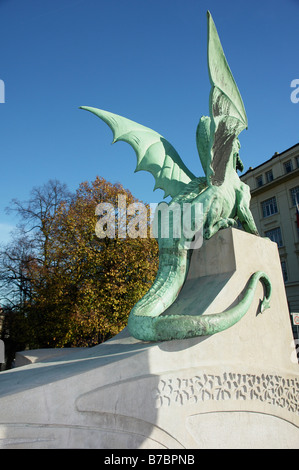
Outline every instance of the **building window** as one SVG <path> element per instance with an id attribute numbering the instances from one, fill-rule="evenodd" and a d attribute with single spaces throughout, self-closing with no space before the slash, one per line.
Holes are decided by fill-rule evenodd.
<path id="1" fill-rule="evenodd" d="M 266 179 L 267 183 L 271 183 L 269 182 L 273 181 L 273 174 L 272 170 L 270 170 L 266 172 Z"/>
<path id="2" fill-rule="evenodd" d="M 296 162 L 298 169 L 299 167 L 299 156 L 296 156 Z"/>
<path id="3" fill-rule="evenodd" d="M 257 187 L 261 187 L 263 184 L 263 176 L 261 175 L 257 177 L 256 176 L 256 181 Z"/>
<path id="4" fill-rule="evenodd" d="M 288 280 L 288 275 L 287 270 L 286 261 L 281 261 L 281 265 L 282 271 L 284 282 L 287 282 Z"/>
<path id="5" fill-rule="evenodd" d="M 277 243 L 278 247 L 282 247 L 283 245 L 281 233 L 280 227 L 278 227 L 276 228 L 271 230 L 265 231 L 265 236 L 275 243 Z"/>
<path id="6" fill-rule="evenodd" d="M 262 202 L 262 207 L 263 217 L 265 218 L 277 213 L 278 211 L 275 197 L 273 197 L 271 198 L 266 200 Z"/>
<path id="7" fill-rule="evenodd" d="M 284 163 L 285 174 L 286 173 L 288 173 L 292 171 L 293 169 L 292 161 L 290 160 Z"/>
<path id="8" fill-rule="evenodd" d="M 298 201 L 299 204 L 299 186 L 296 187 L 292 188 L 291 191 L 292 205 L 295 206 L 296 204 L 296 197 Z"/>

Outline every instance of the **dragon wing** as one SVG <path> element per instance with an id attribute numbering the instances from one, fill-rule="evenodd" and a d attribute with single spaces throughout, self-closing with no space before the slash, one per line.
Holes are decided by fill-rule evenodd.
<path id="1" fill-rule="evenodd" d="M 164 190 L 164 198 L 168 196 L 174 197 L 181 192 L 185 185 L 196 177 L 189 171 L 172 145 L 158 133 L 148 128 L 121 116 L 106 111 L 91 107 L 82 106 L 80 108 L 91 112 L 102 119 L 111 129 L 113 133 L 113 143 L 117 141 L 124 141 L 131 145 L 136 152 L 137 160 L 137 164 L 135 172 L 142 170 L 150 172 L 155 177 L 155 185 L 154 190 L 158 188 Z"/>
<path id="2" fill-rule="evenodd" d="M 210 135 L 209 152 L 206 158 L 206 172 L 208 184 L 218 186 L 222 184 L 225 178 L 226 171 L 230 165 L 233 165 L 233 159 L 230 158 L 234 151 L 238 154 L 238 148 L 236 145 L 237 138 L 241 131 L 248 127 L 247 118 L 242 99 L 224 54 L 216 28 L 210 12 L 207 12 L 208 22 L 208 64 L 211 87 L 209 103 L 210 117 Z M 242 166 L 242 162 L 237 158 L 236 165 Z"/>

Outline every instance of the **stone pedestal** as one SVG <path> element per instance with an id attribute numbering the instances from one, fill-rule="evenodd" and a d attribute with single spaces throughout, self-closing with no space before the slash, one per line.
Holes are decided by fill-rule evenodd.
<path id="1" fill-rule="evenodd" d="M 49 351 L 36 362 L 0 374 L 0 448 L 65 448 L 146 449 L 243 448 L 299 448 L 299 371 L 276 243 L 233 229 L 226 229 L 218 233 L 193 254 L 188 278 L 177 300 L 170 310 L 176 313 L 217 313 L 227 309 L 240 299 L 250 275 L 259 269 L 270 275 L 273 287 L 271 308 L 259 315 L 258 307 L 264 291 L 260 284 L 249 312 L 236 325 L 216 335 L 185 340 L 156 343 L 147 343 L 133 339 L 126 329 L 110 341 L 89 349 L 61 351 L 61 355 L 51 356 Z"/>

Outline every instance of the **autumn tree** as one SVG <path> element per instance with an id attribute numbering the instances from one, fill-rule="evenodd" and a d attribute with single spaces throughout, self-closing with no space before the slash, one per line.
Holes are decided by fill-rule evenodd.
<path id="1" fill-rule="evenodd" d="M 134 237 L 127 237 L 127 228 L 135 224 L 134 214 L 128 215 L 125 220 L 118 212 L 120 197 L 126 205 L 125 209 L 134 203 L 137 208 L 146 207 L 119 184 L 112 184 L 101 178 L 97 177 L 93 183 L 82 183 L 73 197 L 62 197 L 48 213 L 43 212 L 43 220 L 31 231 L 34 235 L 33 240 L 27 252 L 26 289 L 26 298 L 23 302 L 23 332 L 30 347 L 44 347 L 85 346 L 97 344 L 116 334 L 126 325 L 129 312 L 135 303 L 142 297 L 152 284 L 158 268 L 158 249 L 156 241 L 149 237 L 149 218 L 150 212 L 147 207 L 146 218 L 140 219 L 134 230 Z M 99 218 L 95 211 L 100 203 L 108 204 L 114 208 L 115 226 L 114 236 L 99 237 L 95 231 Z"/>
<path id="2" fill-rule="evenodd" d="M 8 210 L 16 212 L 19 217 L 20 222 L 13 234 L 11 242 L 6 245 L 0 247 L 0 303 L 3 308 L 3 315 L 2 328 L 0 334 L 5 343 L 5 348 L 7 364 L 10 365 L 16 351 L 24 348 L 27 344 L 31 345 L 29 322 L 36 293 L 49 264 L 51 250 L 50 246 L 53 218 L 56 211 L 60 204 L 70 200 L 71 196 L 66 186 L 55 180 L 51 180 L 41 187 L 33 187 L 28 201 L 13 200 Z"/>
<path id="3" fill-rule="evenodd" d="M 20 222 L 13 234 L 12 241 L 0 250 L 0 284 L 2 300 L 11 307 L 16 307 L 21 308 L 30 300 L 38 280 L 37 275 L 38 271 L 42 272 L 48 269 L 51 263 L 51 255 L 53 243 L 53 226 L 57 209 L 63 203 L 65 206 L 71 199 L 71 194 L 65 185 L 56 180 L 49 180 L 44 186 L 32 188 L 28 201 L 12 200 L 11 204 L 7 209 L 8 212 L 15 212 L 19 218 Z"/>

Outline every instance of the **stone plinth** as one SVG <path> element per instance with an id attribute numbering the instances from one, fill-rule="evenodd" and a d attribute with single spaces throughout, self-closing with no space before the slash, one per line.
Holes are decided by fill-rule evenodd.
<path id="1" fill-rule="evenodd" d="M 260 284 L 249 312 L 234 326 L 213 336 L 158 343 L 147 343 L 133 339 L 126 329 L 111 340 L 94 348 L 70 351 L 52 357 L 46 355 L 37 362 L 0 373 L 0 448 L 66 448 L 147 449 L 242 448 L 299 448 L 299 373 L 277 247 L 274 243 L 234 229 L 227 229 L 218 233 L 193 254 L 188 278 L 176 302 L 171 308 L 174 313 L 217 313 L 228 308 L 240 299 L 250 275 L 257 270 L 263 270 L 270 276 L 273 287 L 271 308 L 260 314 L 258 307 L 264 291 Z M 31 357 L 42 357 L 31 352 Z"/>

